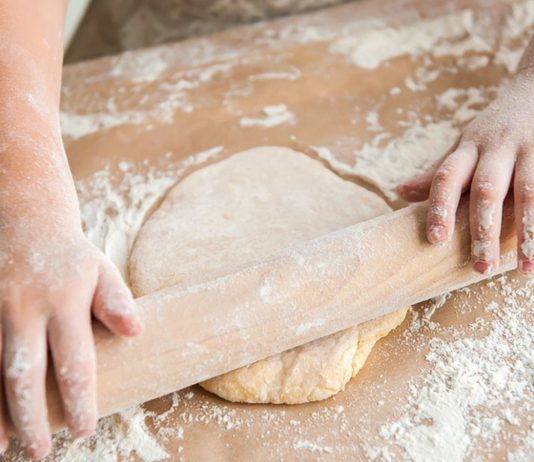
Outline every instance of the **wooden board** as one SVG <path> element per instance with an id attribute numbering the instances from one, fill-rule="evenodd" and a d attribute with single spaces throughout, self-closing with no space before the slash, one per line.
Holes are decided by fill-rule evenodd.
<path id="1" fill-rule="evenodd" d="M 377 112 L 383 131 L 400 138 L 407 128 L 401 124 L 413 116 L 424 123 L 451 120 L 455 110 L 439 105 L 436 97 L 450 88 L 478 88 L 488 100 L 501 80 L 508 75 L 505 67 L 495 62 L 495 52 L 502 44 L 498 35 L 511 11 L 512 1 L 402 1 L 388 2 L 379 0 L 359 2 L 317 13 L 230 31 L 211 37 L 69 66 L 65 69 L 62 107 L 66 148 L 74 174 L 79 183 L 82 206 L 106 192 L 90 188 L 103 170 L 115 188 L 128 197 L 128 175 L 164 172 L 173 182 L 196 169 L 240 150 L 260 145 L 284 145 L 319 158 L 314 146 L 329 147 L 338 165 L 352 165 L 360 148 L 377 137 L 365 121 L 367 113 Z M 502 302 L 503 282 L 492 284 L 484 283 L 449 298 L 430 320 L 411 315 L 402 327 L 378 345 L 361 374 L 340 395 L 328 401 L 301 406 L 249 406 L 228 404 L 195 388 L 147 404 L 145 408 L 155 413 L 147 425 L 173 460 L 360 460 L 370 459 L 374 449 L 386 447 L 391 454 L 404 455 L 403 450 L 379 434 L 382 426 L 403 416 L 413 390 L 421 387 L 431 365 L 425 357 L 432 339 L 469 338 L 475 335 L 466 325 L 479 318 L 490 322 L 494 314 L 486 309 L 490 301 Z M 493 51 L 465 53 L 472 58 L 488 58 L 485 66 L 474 68 L 456 56 L 435 57 L 429 52 L 414 58 L 402 55 L 373 70 L 357 68 L 343 56 L 327 52 L 335 37 L 392 25 L 402 27 L 422 20 L 435 18 L 471 7 L 488 31 L 495 31 Z M 470 459 L 500 460 L 519 445 L 533 418 L 521 415 L 520 423 L 506 425 L 495 441 L 474 440 Z M 242 117 L 259 118 L 265 106 L 284 104 L 294 115 L 295 122 L 268 127 L 242 127 Z M 436 69 L 436 77 L 413 91 L 406 79 L 417 80 L 418 68 Z M 344 172 L 343 176 L 380 193 L 376 187 Z M 416 313 L 429 312 L 431 304 L 416 308 Z M 524 36 L 512 44 L 519 49 L 524 42 Z M 520 278 L 513 283 L 516 287 L 526 284 Z M 386 460 L 384 449 L 375 460 Z M 532 323 L 532 317 L 526 314 L 525 322 Z"/>

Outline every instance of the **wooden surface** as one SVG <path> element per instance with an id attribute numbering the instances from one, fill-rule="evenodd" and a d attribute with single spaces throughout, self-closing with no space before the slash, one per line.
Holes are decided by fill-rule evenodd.
<path id="1" fill-rule="evenodd" d="M 359 148 L 376 136 L 362 121 L 368 111 L 378 111 L 384 130 L 398 137 L 404 132 L 399 121 L 412 111 L 419 119 L 448 120 L 453 113 L 437 105 L 435 97 L 450 88 L 482 88 L 490 97 L 503 77 L 508 75 L 505 67 L 492 62 L 493 52 L 467 54 L 490 57 L 488 65 L 474 70 L 460 63 L 457 57 L 401 56 L 371 72 L 354 66 L 341 56 L 327 52 L 334 37 L 389 25 L 402 26 L 469 7 L 487 21 L 487 29 L 498 31 L 510 13 L 511 1 L 390 1 L 363 1 L 311 15 L 226 32 L 217 36 L 75 65 L 65 68 L 62 111 L 80 116 L 78 130 L 90 121 L 84 136 L 72 129 L 65 132 L 66 148 L 76 179 L 82 183 L 106 168 L 119 189 L 126 175 L 118 163 L 128 161 L 137 172 L 174 171 L 176 181 L 193 170 L 247 148 L 262 145 L 284 145 L 318 158 L 312 146 L 328 146 L 339 162 L 352 162 Z M 250 406 L 229 404 L 195 388 L 148 403 L 145 408 L 155 413 L 148 423 L 155 435 L 162 422 L 183 432 L 184 437 L 159 437 L 171 460 L 250 460 L 252 456 L 256 460 L 366 460 L 365 444 L 380 440 L 379 425 L 401 416 L 411 389 L 427 371 L 426 354 L 431 338 L 450 339 L 452 327 L 457 337 L 474 335 L 465 326 L 478 318 L 491 319 L 486 304 L 503 299 L 498 284 L 482 283 L 448 298 L 429 323 L 407 336 L 407 328 L 413 325 L 415 314 L 377 346 L 360 375 L 350 383 L 345 391 L 329 401 L 300 406 Z M 531 425 L 529 420 L 503 430 L 501 439 L 490 447 L 474 442 L 473 454 L 484 460 L 501 460 L 518 442 L 513 438 Z M 286 104 L 294 114 L 296 122 L 269 128 L 240 126 L 241 116 L 257 117 L 266 105 Z M 439 72 L 437 78 L 416 92 L 405 88 L 407 76 L 414 76 L 425 60 L 432 60 Z M 191 161 L 191 156 L 218 146 L 223 147 L 212 159 Z M 357 177 L 343 176 L 378 193 L 377 189 Z M 276 73 L 295 75 L 295 79 L 267 77 Z M 81 196 L 82 205 L 93 197 L 85 189 Z M 153 392 L 154 382 L 145 382 L 147 395 Z M 392 87 L 403 88 L 399 95 L 389 94 Z M 525 283 L 519 278 L 512 283 L 518 288 Z M 403 455 L 401 448 L 392 448 L 392 454 Z M 429 308 L 429 304 L 418 307 L 416 313 Z"/>

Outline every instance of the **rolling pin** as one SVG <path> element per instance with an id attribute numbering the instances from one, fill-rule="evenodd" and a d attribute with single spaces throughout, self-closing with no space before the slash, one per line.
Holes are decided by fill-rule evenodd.
<path id="1" fill-rule="evenodd" d="M 190 287 L 175 286 L 137 299 L 146 330 L 140 338 L 130 339 L 113 336 L 100 325 L 95 325 L 97 360 L 99 416 L 104 416 L 164 395 L 316 339 L 486 278 L 472 269 L 470 262 L 470 243 L 467 198 L 463 198 L 458 212 L 456 228 L 451 241 L 441 245 L 430 245 L 425 238 L 426 204 L 417 204 L 335 232 L 283 252 L 277 257 L 215 280 Z M 505 203 L 501 236 L 502 256 L 498 273 L 509 270 L 516 266 L 516 244 L 511 201 Z M 50 421 L 53 429 L 58 430 L 64 425 L 61 405 L 53 374 L 49 371 L 47 389 Z"/>

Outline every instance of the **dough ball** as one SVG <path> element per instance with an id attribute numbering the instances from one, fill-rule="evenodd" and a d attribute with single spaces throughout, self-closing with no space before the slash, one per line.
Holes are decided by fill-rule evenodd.
<path id="1" fill-rule="evenodd" d="M 242 152 L 193 173 L 175 186 L 142 228 L 134 245 L 129 262 L 129 276 L 134 295 L 141 296 L 174 285 L 186 286 L 211 280 L 273 257 L 286 248 L 388 212 L 390 208 L 382 199 L 351 182 L 343 180 L 318 162 L 301 153 L 282 147 L 261 147 Z M 204 382 L 200 385 L 223 398 L 233 401 L 255 403 L 300 403 L 324 399 L 342 390 L 347 382 L 361 369 L 375 342 L 401 323 L 407 313 L 405 309 L 312 342 Z"/>

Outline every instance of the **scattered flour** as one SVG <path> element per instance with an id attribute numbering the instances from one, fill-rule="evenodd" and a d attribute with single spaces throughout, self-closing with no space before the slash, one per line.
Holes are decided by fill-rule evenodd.
<path id="1" fill-rule="evenodd" d="M 307 450 L 311 452 L 316 452 L 332 454 L 334 451 L 332 447 L 326 446 L 322 446 L 316 443 L 311 442 L 306 440 L 298 439 L 293 444 L 293 449 L 303 449 Z"/>
<path id="2" fill-rule="evenodd" d="M 424 52 L 432 52 L 436 56 L 454 55 L 461 56 L 468 51 L 491 51 L 491 47 L 482 36 L 476 35 L 475 19 L 472 10 L 465 10 L 459 13 L 444 16 L 437 19 L 422 21 L 411 26 L 400 28 L 391 28 L 372 30 L 339 39 L 333 42 L 330 48 L 331 52 L 344 55 L 354 64 L 359 67 L 370 70 L 375 69 L 388 60 L 405 55 L 416 56 Z"/>
<path id="3" fill-rule="evenodd" d="M 89 239 L 111 259 L 124 275 L 127 259 L 134 239 L 147 214 L 158 200 L 162 198 L 166 191 L 190 168 L 204 163 L 218 156 L 223 151 L 223 147 L 219 146 L 189 156 L 181 165 L 167 165 L 166 170 L 150 168 L 146 174 L 137 174 L 134 165 L 127 162 L 120 162 L 119 167 L 120 174 L 113 172 L 109 166 L 85 179 L 76 183 L 78 194 L 81 199 L 80 207 L 84 229 Z"/>
<path id="4" fill-rule="evenodd" d="M 141 97 L 136 109 L 125 110 L 118 108 L 115 102 L 116 98 L 125 97 L 120 93 L 127 87 L 117 86 L 118 95 L 110 97 L 105 107 L 95 113 L 74 113 L 68 110 L 62 110 L 60 114 L 61 129 L 63 136 L 73 139 L 78 139 L 92 134 L 124 125 L 136 125 L 146 127 L 155 122 L 168 124 L 174 122 L 174 115 L 177 110 L 188 114 L 195 110 L 195 100 L 192 96 L 191 92 L 212 81 L 215 77 L 228 74 L 236 64 L 230 62 L 215 64 L 202 68 L 175 72 L 164 81 L 158 82 L 156 89 L 150 88 L 151 99 L 147 97 L 146 85 L 150 85 L 152 80 L 159 76 L 159 71 L 153 75 L 144 73 L 140 76 L 140 83 L 128 88 L 128 92 L 132 94 L 140 94 L 152 101 L 146 103 Z M 143 83 L 146 78 L 147 83 Z"/>
<path id="5" fill-rule="evenodd" d="M 152 434 L 145 423 L 149 414 L 140 407 L 136 407 L 114 415 L 99 420 L 97 431 L 94 436 L 86 440 L 73 440 L 64 432 L 60 433 L 54 437 L 55 442 L 54 453 L 48 460 L 56 462 L 116 462 L 120 458 L 124 460 L 131 460 L 134 455 L 143 462 L 157 462 L 169 459 L 169 455 Z M 22 462 L 28 460 L 19 452 L 12 462 Z"/>
<path id="6" fill-rule="evenodd" d="M 458 124 L 463 124 L 467 122 L 477 115 L 480 110 L 490 99 L 488 95 L 488 91 L 496 91 L 492 88 L 486 88 L 484 89 L 472 87 L 467 89 L 459 88 L 449 88 L 444 92 L 436 96 L 438 107 L 446 109 L 453 112 L 452 120 Z"/>
<path id="7" fill-rule="evenodd" d="M 413 461 L 458 462 L 469 460 L 472 448 L 476 444 L 489 451 L 500 449 L 495 444 L 502 435 L 505 425 L 518 425 L 518 420 L 511 410 L 527 416 L 534 412 L 534 331 L 527 320 L 534 296 L 534 283 L 529 283 L 523 288 L 514 290 L 507 276 L 502 276 L 487 284 L 499 287 L 505 301 L 502 305 L 492 302 L 486 311 L 494 315 L 488 320 L 476 318 L 468 328 L 479 335 L 466 336 L 452 328 L 447 329 L 453 336 L 452 340 L 447 340 L 440 336 L 433 339 L 426 357 L 429 367 L 420 384 L 411 384 L 408 401 L 399 420 L 383 424 L 379 435 L 387 442 L 402 447 L 408 458 Z M 529 460 L 523 456 L 533 439 L 530 433 L 521 448 L 509 453 L 508 460 Z"/>
<path id="8" fill-rule="evenodd" d="M 501 32 L 501 41 L 500 46 L 495 56 L 495 63 L 499 64 L 504 66 L 510 74 L 515 73 L 521 57 L 530 35 L 528 32 L 534 24 L 534 2 L 530 0 L 524 1 L 513 4 L 511 14 L 507 16 L 506 22 Z"/>
<path id="9" fill-rule="evenodd" d="M 364 144 L 355 155 L 355 163 L 351 165 L 338 160 L 336 158 L 329 148 L 321 146 L 313 146 L 312 149 L 335 170 L 343 174 L 356 175 L 376 186 L 390 199 L 394 200 L 397 196 L 392 190 L 397 185 L 425 171 L 436 161 L 443 156 L 459 136 L 460 131 L 448 121 L 441 121 L 423 125 L 418 122 L 406 130 L 404 134 L 384 144 L 380 141 L 385 137 L 377 136 L 372 142 Z"/>
<path id="10" fill-rule="evenodd" d="M 262 117 L 241 117 L 240 124 L 243 127 L 263 127 L 268 128 L 287 123 L 295 124 L 295 115 L 289 110 L 285 104 L 266 106 L 262 109 L 263 115 Z"/>

